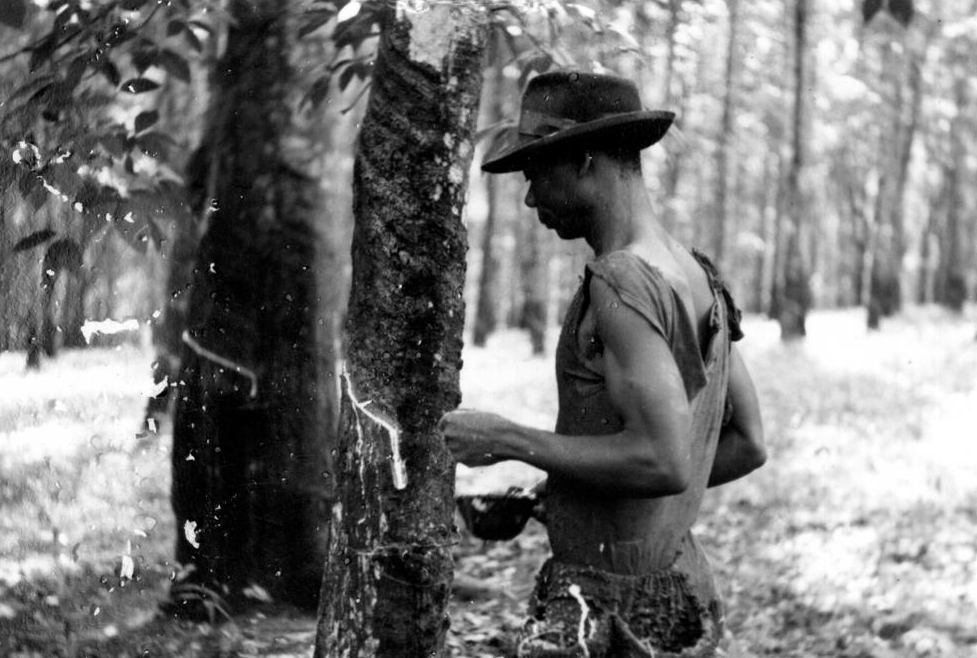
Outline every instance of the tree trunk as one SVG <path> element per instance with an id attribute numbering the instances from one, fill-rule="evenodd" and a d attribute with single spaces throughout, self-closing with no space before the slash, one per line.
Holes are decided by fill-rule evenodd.
<path id="1" fill-rule="evenodd" d="M 486 17 L 472 3 L 434 4 L 419 14 L 400 4 L 382 8 L 382 29 L 369 103 L 362 124 L 354 169 L 353 273 L 348 322 L 348 346 L 336 471 L 341 493 L 333 511 L 332 531 L 322 588 L 315 654 L 319 658 L 370 656 L 392 658 L 441 656 L 448 624 L 445 616 L 452 576 L 454 465 L 435 426 L 442 414 L 458 405 L 464 308 L 465 234 L 461 220 L 480 88 Z"/>
<path id="2" fill-rule="evenodd" d="M 680 129 L 688 102 L 686 84 L 679 78 L 680 93 L 675 93 L 677 33 L 681 18 L 682 0 L 668 0 L 669 17 L 666 34 L 667 50 L 663 88 L 663 108 L 676 111 L 676 129 Z M 663 223 L 669 232 L 675 232 L 679 220 L 676 209 L 679 182 L 681 177 L 684 153 L 680 149 L 676 149 L 665 162 L 665 169 L 663 191 Z"/>
<path id="3" fill-rule="evenodd" d="M 918 63 L 910 52 L 904 28 L 892 26 L 900 32 L 883 46 L 881 80 L 882 89 L 892 89 L 882 97 L 887 103 L 882 115 L 888 112 L 890 119 L 881 132 L 879 150 L 879 179 L 875 210 L 875 241 L 869 270 L 867 303 L 869 328 L 878 328 L 880 319 L 896 313 L 901 307 L 900 265 L 905 251 L 903 233 L 904 199 L 910 154 L 915 134 L 920 104 L 921 80 Z M 907 85 L 910 97 L 907 104 L 905 98 Z"/>
<path id="4" fill-rule="evenodd" d="M 940 243 L 940 258 L 936 284 L 936 300 L 947 308 L 957 313 L 962 312 L 966 299 L 965 250 L 965 221 L 960 215 L 966 207 L 965 184 L 961 179 L 967 170 L 965 162 L 967 155 L 965 124 L 969 102 L 969 78 L 960 71 L 956 71 L 953 93 L 958 113 L 950 123 L 950 159 L 944 167 L 945 203 L 946 211 Z"/>
<path id="5" fill-rule="evenodd" d="M 733 121 L 735 77 L 737 56 L 737 38 L 739 26 L 739 0 L 727 0 L 729 31 L 728 35 L 725 77 L 725 92 L 723 100 L 723 109 L 717 146 L 717 177 L 715 207 L 715 224 L 713 236 L 713 257 L 723 270 L 725 252 L 726 230 L 728 219 L 729 173 L 729 155 Z"/>
<path id="6" fill-rule="evenodd" d="M 13 317 L 11 312 L 13 285 L 12 266 L 11 268 L 12 255 L 11 251 L 12 245 L 8 232 L 7 219 L 8 210 L 7 206 L 8 200 L 3 193 L 0 193 L 0 288 L 3 292 L 0 296 L 0 353 L 11 349 L 12 343 L 11 338 Z"/>
<path id="7" fill-rule="evenodd" d="M 520 259 L 519 267 L 520 275 L 519 279 L 522 290 L 522 303 L 519 320 L 519 327 L 528 331 L 533 354 L 539 355 L 545 352 L 549 294 L 549 268 L 550 260 L 547 248 L 546 228 L 536 220 L 525 226 L 525 240 L 519 251 Z"/>
<path id="8" fill-rule="evenodd" d="M 472 341 L 475 346 L 484 346 L 489 335 L 495 330 L 498 320 L 498 309 L 500 305 L 500 294 L 499 285 L 500 265 L 499 256 L 495 247 L 500 221 L 500 202 L 502 181 L 499 176 L 490 175 L 486 177 L 486 197 L 487 211 L 483 231 L 481 246 L 481 268 L 478 289 Z M 489 90 L 489 105 L 488 120 L 489 126 L 503 120 L 502 95 L 502 87 L 505 81 L 501 57 L 497 57 L 498 61 L 493 66 L 492 86 Z"/>
<path id="9" fill-rule="evenodd" d="M 201 239 L 191 282 L 174 424 L 172 500 L 177 527 L 176 560 L 194 570 L 170 588 L 175 611 L 195 615 L 199 584 L 236 606 L 249 603 L 245 590 L 255 583 L 276 599 L 314 608 L 325 554 L 330 486 L 327 431 L 318 426 L 318 405 L 331 402 L 317 387 L 315 332 L 315 222 L 322 209 L 318 183 L 291 166 L 283 156 L 293 120 L 287 97 L 291 72 L 287 57 L 292 39 L 279 0 L 233 0 L 229 6 L 233 21 L 219 71 L 207 129 L 188 183 L 199 204 L 214 202 L 209 227 Z"/>
<path id="10" fill-rule="evenodd" d="M 151 322 L 155 358 L 152 365 L 154 383 L 175 382 L 179 374 L 183 344 L 180 336 L 185 328 L 193 268 L 201 237 L 207 229 L 215 194 L 217 159 L 199 148 L 175 163 L 184 171 L 189 185 L 186 211 L 173 217 L 166 246 L 159 251 L 166 271 L 162 289 L 160 315 Z M 180 89 L 168 76 L 163 83 L 169 93 L 160 94 L 161 102 L 159 123 L 163 132 L 180 135 L 187 144 L 199 143 L 201 137 L 200 120 L 188 125 L 186 117 L 206 116 L 206 103 L 212 88 L 218 81 L 215 75 L 218 53 L 218 37 L 207 39 L 204 46 L 204 68 L 210 75 L 195 75 L 191 80 L 189 90 Z M 158 422 L 168 415 L 174 387 L 170 385 L 148 401 L 145 416 Z"/>
<path id="11" fill-rule="evenodd" d="M 806 34 L 807 12 L 807 0 L 795 0 L 794 29 L 794 58 L 795 88 L 792 121 L 792 157 L 787 175 L 786 188 L 787 215 L 784 227 L 785 248 L 782 277 L 783 285 L 778 306 L 777 319 L 780 325 L 782 339 L 787 340 L 802 337 L 806 334 L 806 315 L 811 303 L 806 257 L 804 249 L 805 209 L 802 186 L 805 164 L 805 148 L 804 125 L 806 109 L 805 96 L 807 83 L 805 61 L 807 53 Z"/>

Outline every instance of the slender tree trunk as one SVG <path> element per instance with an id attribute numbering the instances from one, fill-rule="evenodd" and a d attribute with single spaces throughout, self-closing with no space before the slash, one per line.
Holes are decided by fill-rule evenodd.
<path id="1" fill-rule="evenodd" d="M 472 341 L 475 346 L 484 346 L 488 337 L 496 328 L 500 303 L 499 277 L 500 273 L 500 261 L 496 246 L 500 220 L 500 194 L 503 181 L 499 176 L 489 175 L 486 179 L 486 197 L 487 211 L 484 224 L 481 246 L 481 267 Z M 488 119 L 489 125 L 494 124 L 503 119 L 502 90 L 505 80 L 502 63 L 500 59 L 492 67 L 493 76 L 488 99 L 489 106 Z"/>
<path id="2" fill-rule="evenodd" d="M 788 216 L 784 225 L 786 250 L 783 261 L 783 289 L 777 317 L 781 330 L 781 337 L 785 340 L 802 337 L 806 334 L 806 315 L 811 303 L 803 232 L 805 228 L 805 203 L 803 197 L 802 182 L 805 165 L 805 143 L 804 128 L 807 86 L 805 61 L 807 53 L 806 35 L 807 23 L 807 0 L 795 0 L 794 27 L 795 58 L 794 63 L 795 84 L 792 123 L 792 155 L 787 176 L 786 192 Z"/>
<path id="3" fill-rule="evenodd" d="M 966 111 L 969 103 L 969 82 L 967 76 L 958 71 L 953 89 L 954 97 L 958 112 L 950 124 L 950 160 L 944 169 L 946 211 L 940 244 L 940 262 L 937 274 L 937 301 L 954 312 L 961 312 L 966 298 L 965 255 L 965 221 L 961 216 L 966 204 L 964 188 L 965 184 L 960 180 L 967 170 L 965 162 L 967 155 L 967 140 L 964 136 Z"/>
<path id="4" fill-rule="evenodd" d="M 545 352 L 547 322 L 549 305 L 549 266 L 550 260 L 545 237 L 544 228 L 540 223 L 535 222 L 527 227 L 525 243 L 521 252 L 520 273 L 520 280 L 522 288 L 522 308 L 520 316 L 520 326 L 528 331 L 532 348 L 532 353 L 538 355 Z"/>
<path id="5" fill-rule="evenodd" d="M 713 238 L 713 256 L 722 269 L 725 256 L 726 230 L 728 221 L 728 214 L 730 143 L 733 122 L 735 77 L 737 57 L 737 38 L 739 27 L 739 0 L 727 0 L 729 30 L 728 34 L 725 79 L 725 92 L 723 100 L 723 109 L 717 146 L 717 177 L 715 207 L 715 228 Z"/>
<path id="6" fill-rule="evenodd" d="M 0 197 L 0 291 L 4 292 L 0 296 L 0 352 L 11 350 L 11 319 L 10 308 L 11 304 L 12 280 L 10 263 L 12 255 L 10 250 L 12 246 L 7 227 L 7 199 Z"/>
<path id="7" fill-rule="evenodd" d="M 885 109 L 891 116 L 888 128 L 882 131 L 880 142 L 879 180 L 875 211 L 875 241 L 869 273 L 868 316 L 868 328 L 878 328 L 881 317 L 891 316 L 901 308 L 900 264 L 905 250 L 903 232 L 904 201 L 909 161 L 920 109 L 921 79 L 918 63 L 909 49 L 904 28 L 899 27 L 900 34 L 884 47 L 881 78 L 882 88 L 891 87 L 891 101 Z M 909 95 L 908 104 L 906 100 L 907 87 Z"/>
<path id="8" fill-rule="evenodd" d="M 685 84 L 679 79 L 681 90 L 676 100 L 676 65 L 675 67 L 678 28 L 681 20 L 682 0 L 668 0 L 669 17 L 666 33 L 667 51 L 663 84 L 663 108 L 676 111 L 678 124 L 674 128 L 679 129 L 687 102 Z M 683 155 L 680 149 L 675 149 L 666 162 L 663 191 L 663 222 L 667 230 L 671 232 L 675 230 L 678 219 L 675 206 L 682 169 Z"/>
<path id="9" fill-rule="evenodd" d="M 442 414 L 457 405 L 464 308 L 465 234 L 460 220 L 471 157 L 486 27 L 484 14 L 472 3 L 434 4 L 419 14 L 400 3 L 382 9 L 382 28 L 371 93 L 358 144 L 354 178 L 353 278 L 348 321 L 348 344 L 337 473 L 342 490 L 333 511 L 332 533 L 322 590 L 315 656 L 322 658 L 369 656 L 388 658 L 439 656 L 442 652 L 447 624 L 445 613 L 452 577 L 453 463 L 435 426 Z"/>
<path id="10" fill-rule="evenodd" d="M 323 211 L 318 183 L 290 165 L 282 155 L 291 136 L 293 118 L 287 97 L 292 72 L 287 59 L 293 38 L 278 0 L 232 0 L 229 9 L 234 20 L 220 66 L 207 129 L 191 173 L 190 187 L 198 204 L 213 202 L 213 210 L 192 270 L 174 426 L 172 501 L 177 525 L 176 558 L 182 565 L 192 565 L 195 570 L 170 588 L 175 610 L 194 615 L 194 585 L 201 584 L 237 606 L 248 603 L 245 590 L 253 583 L 262 587 L 275 599 L 314 608 L 324 562 L 330 488 L 327 452 L 331 437 L 318 425 L 317 405 L 330 402 L 327 394 L 317 390 L 315 331 L 315 220 Z"/>

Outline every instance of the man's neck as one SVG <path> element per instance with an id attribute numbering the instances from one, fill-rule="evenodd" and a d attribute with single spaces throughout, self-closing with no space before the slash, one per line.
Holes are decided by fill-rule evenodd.
<path id="1" fill-rule="evenodd" d="M 616 172 L 609 172 L 604 177 L 594 209 L 591 234 L 586 240 L 597 256 L 625 248 L 648 239 L 659 239 L 658 223 L 654 216 L 650 198 L 644 186 L 640 173 L 626 171 L 623 175 Z"/>

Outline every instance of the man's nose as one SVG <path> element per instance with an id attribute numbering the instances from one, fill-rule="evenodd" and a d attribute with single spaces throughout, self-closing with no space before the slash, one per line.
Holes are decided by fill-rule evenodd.
<path id="1" fill-rule="evenodd" d="M 530 208 L 536 208 L 536 202 L 531 185 L 526 194 L 524 201 L 525 205 Z"/>

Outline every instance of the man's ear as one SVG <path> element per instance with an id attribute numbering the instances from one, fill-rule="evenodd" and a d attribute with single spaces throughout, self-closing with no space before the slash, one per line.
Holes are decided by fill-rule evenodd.
<path id="1" fill-rule="evenodd" d="M 592 155 L 588 151 L 584 151 L 578 169 L 578 178 L 585 176 L 593 167 L 593 163 L 594 161 Z"/>

